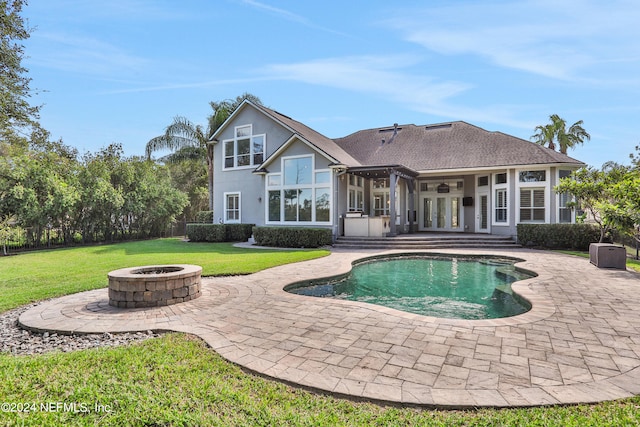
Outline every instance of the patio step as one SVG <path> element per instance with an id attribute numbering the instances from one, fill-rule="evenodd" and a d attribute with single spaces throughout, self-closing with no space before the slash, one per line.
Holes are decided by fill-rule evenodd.
<path id="1" fill-rule="evenodd" d="M 510 236 L 476 235 L 454 235 L 450 236 L 436 235 L 431 236 L 427 235 L 402 235 L 394 237 L 338 237 L 333 246 L 337 248 L 366 249 L 434 249 L 457 248 L 476 248 L 509 249 L 521 247 Z"/>

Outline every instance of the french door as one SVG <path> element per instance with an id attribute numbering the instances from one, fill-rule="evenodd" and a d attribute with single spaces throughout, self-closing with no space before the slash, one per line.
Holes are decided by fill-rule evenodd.
<path id="1" fill-rule="evenodd" d="M 489 194 L 488 189 L 478 189 L 477 193 L 476 216 L 476 222 L 475 226 L 476 232 L 481 233 L 490 233 L 489 208 Z"/>
<path id="2" fill-rule="evenodd" d="M 463 231 L 462 199 L 461 195 L 449 195 L 435 194 L 433 195 L 427 195 L 422 197 L 420 230 L 429 231 Z"/>

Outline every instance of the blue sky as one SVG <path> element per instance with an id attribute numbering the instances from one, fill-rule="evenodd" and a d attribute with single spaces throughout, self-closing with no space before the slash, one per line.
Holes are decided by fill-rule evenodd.
<path id="1" fill-rule="evenodd" d="M 34 30 L 25 44 L 31 87 L 40 91 L 32 97 L 33 104 L 43 104 L 41 123 L 57 138 L 83 152 L 94 152 L 115 141 L 122 144 L 127 155 L 143 155 L 146 142 L 163 131 L 177 114 L 203 125 L 210 112 L 209 101 L 218 101 L 249 92 L 260 97 L 263 103 L 333 138 L 345 136 L 358 130 L 399 124 L 428 124 L 459 120 L 529 140 L 536 125 L 548 123 L 550 114 L 558 114 L 570 124 L 581 119 L 593 139 L 568 154 L 596 167 L 609 160 L 625 163 L 640 141 L 640 7 L 635 0 L 425 1 L 395 1 L 195 0 L 174 1 L 170 0 L 31 0 L 23 15 Z"/>

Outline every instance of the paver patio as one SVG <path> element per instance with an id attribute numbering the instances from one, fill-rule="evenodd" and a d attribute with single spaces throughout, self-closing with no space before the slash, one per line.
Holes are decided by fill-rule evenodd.
<path id="1" fill-rule="evenodd" d="M 586 259 L 544 251 L 459 249 L 436 251 L 442 253 L 505 255 L 524 259 L 518 266 L 537 272 L 538 277 L 515 283 L 513 289 L 532 302 L 533 310 L 520 316 L 491 320 L 461 320 L 427 317 L 363 303 L 295 295 L 282 291 L 285 284 L 349 271 L 353 260 L 370 255 L 406 251 L 333 251 L 329 257 L 273 268 L 245 276 L 203 278 L 203 296 L 196 300 L 167 307 L 136 309 L 120 309 L 109 306 L 106 288 L 67 296 L 45 302 L 23 313 L 18 321 L 29 329 L 62 333 L 91 333 L 160 330 L 180 331 L 198 335 L 227 360 L 263 375 L 333 394 L 390 402 L 443 407 L 505 407 L 599 402 L 640 394 L 640 274 L 630 271 L 597 269 Z"/>

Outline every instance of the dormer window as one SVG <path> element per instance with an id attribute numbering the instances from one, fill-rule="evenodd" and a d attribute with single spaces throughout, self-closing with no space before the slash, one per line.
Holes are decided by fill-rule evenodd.
<path id="1" fill-rule="evenodd" d="M 265 143 L 266 138 L 265 134 L 254 135 L 252 125 L 235 126 L 234 139 L 223 140 L 224 154 L 224 169 L 228 169 L 248 167 L 255 167 L 259 165 L 264 161 Z"/>

